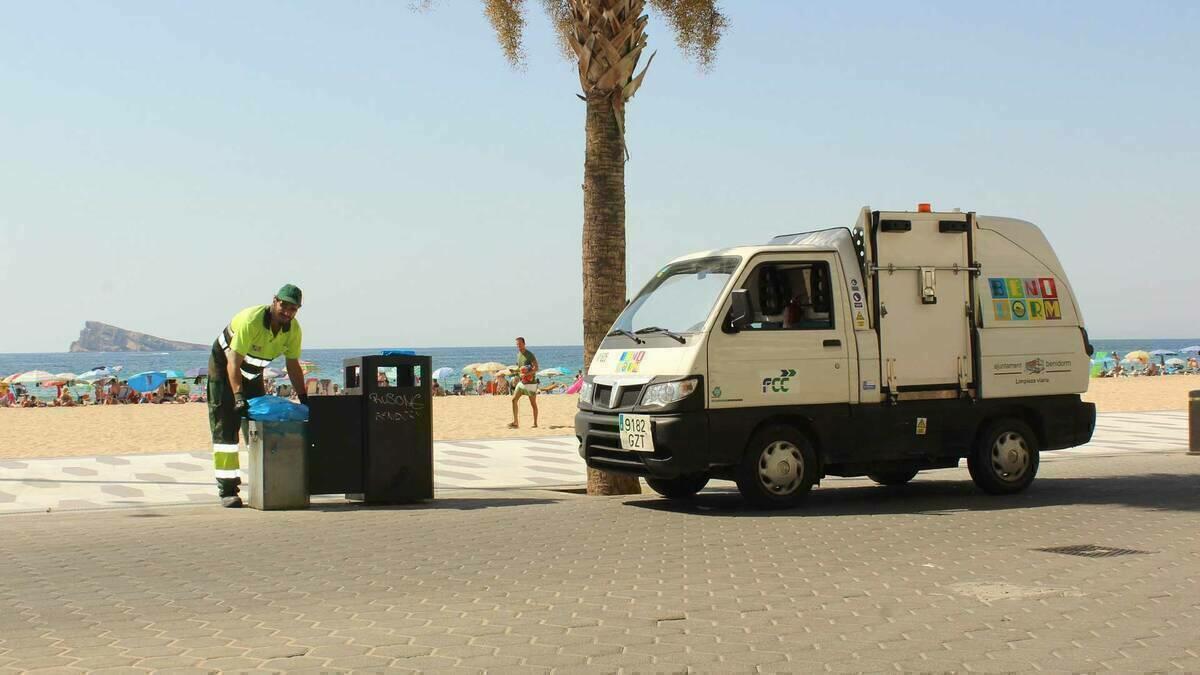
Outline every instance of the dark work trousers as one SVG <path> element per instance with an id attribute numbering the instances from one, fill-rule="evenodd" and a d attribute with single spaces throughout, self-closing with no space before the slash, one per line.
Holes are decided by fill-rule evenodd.
<path id="1" fill-rule="evenodd" d="M 227 358 L 226 353 L 215 341 L 209 358 L 207 394 L 210 428 L 212 439 L 215 475 L 220 497 L 234 496 L 238 494 L 241 481 L 239 473 L 238 438 L 243 417 L 235 410 L 234 395 L 228 380 Z M 242 379 L 242 394 L 246 400 L 264 395 L 263 375 L 252 380 Z"/>

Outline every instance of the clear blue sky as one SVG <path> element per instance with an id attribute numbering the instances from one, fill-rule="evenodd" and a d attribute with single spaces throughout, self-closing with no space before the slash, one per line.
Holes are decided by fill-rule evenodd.
<path id="1" fill-rule="evenodd" d="M 520 333 L 534 344 L 580 344 L 583 110 L 573 67 L 561 58 L 538 2 L 530 2 L 526 71 L 513 71 L 504 60 L 477 1 L 441 0 L 431 13 L 412 13 L 407 2 L 50 2 L 9 4 L 0 36 L 0 352 L 64 350 L 88 318 L 170 338 L 209 342 L 237 309 L 268 300 L 282 282 L 293 281 L 307 292 L 301 318 L 308 347 L 507 344 Z M 1183 337 L 1199 335 L 1196 206 L 1200 183 L 1200 3 L 1186 2 L 857 3 L 846 7 L 778 0 L 723 3 L 732 23 L 711 74 L 682 59 L 666 23 L 652 14 L 649 40 L 659 54 L 628 115 L 627 219 L 630 293 L 666 259 L 691 250 L 762 241 L 779 232 L 852 224 L 859 208 L 910 209 L 918 202 L 1030 219 L 1042 227 L 1061 255 L 1094 337 Z"/>

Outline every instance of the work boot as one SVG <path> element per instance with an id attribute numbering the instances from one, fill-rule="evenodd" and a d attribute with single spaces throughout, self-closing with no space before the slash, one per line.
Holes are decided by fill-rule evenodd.
<path id="1" fill-rule="evenodd" d="M 221 505 L 226 508 L 240 508 L 244 505 L 239 495 L 232 495 L 234 496 L 221 497 Z"/>

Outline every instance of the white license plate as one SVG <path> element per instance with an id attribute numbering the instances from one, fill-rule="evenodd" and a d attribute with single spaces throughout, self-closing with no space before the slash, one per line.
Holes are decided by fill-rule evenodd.
<path id="1" fill-rule="evenodd" d="M 628 451 L 653 452 L 654 450 L 651 422 L 651 418 L 647 415 L 619 414 L 618 421 L 621 448 Z"/>

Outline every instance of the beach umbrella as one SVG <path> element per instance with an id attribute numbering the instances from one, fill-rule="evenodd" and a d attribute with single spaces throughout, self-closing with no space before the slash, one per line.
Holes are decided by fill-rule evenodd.
<path id="1" fill-rule="evenodd" d="M 555 367 L 551 367 L 538 371 L 537 374 L 538 377 L 557 377 L 562 376 L 565 374 L 561 368 Z"/>
<path id="2" fill-rule="evenodd" d="M 486 373 L 490 373 L 506 368 L 505 364 L 497 362 L 483 362 L 485 363 L 470 364 L 470 366 L 464 368 L 463 372 L 467 374 L 472 372 L 478 376 Z"/>
<path id="3" fill-rule="evenodd" d="M 299 364 L 304 374 L 308 374 L 319 370 L 319 366 L 315 362 L 306 360 L 300 360 Z"/>
<path id="4" fill-rule="evenodd" d="M 1130 352 L 1125 355 L 1123 360 L 1131 362 L 1138 361 L 1143 363 L 1147 363 L 1150 361 L 1150 357 L 1149 353 L 1143 350 L 1136 350 Z"/>
<path id="5" fill-rule="evenodd" d="M 1186 365 L 1183 359 L 1175 357 L 1177 358 L 1170 358 L 1165 361 L 1165 365 L 1180 366 Z"/>
<path id="6" fill-rule="evenodd" d="M 199 367 L 190 369 L 185 372 L 185 377 L 189 378 L 204 377 L 208 377 L 208 371 L 207 367 Z"/>
<path id="7" fill-rule="evenodd" d="M 39 382 L 53 380 L 54 374 L 41 370 L 34 370 L 21 373 L 11 380 L 13 383 L 26 384 L 36 384 Z"/>
<path id="8" fill-rule="evenodd" d="M 77 375 L 69 372 L 65 372 L 55 374 L 49 379 L 39 382 L 39 385 L 43 387 L 60 387 L 69 384 L 77 379 Z"/>
<path id="9" fill-rule="evenodd" d="M 1185 347 L 1179 350 L 1180 352 L 1185 353 L 1200 352 L 1200 345 L 1194 345 L 1192 346 Z"/>
<path id="10" fill-rule="evenodd" d="M 176 370 L 164 370 L 163 373 L 167 379 L 173 379 L 178 380 L 187 377 L 184 371 Z"/>
<path id="11" fill-rule="evenodd" d="M 123 368 L 120 366 L 112 367 L 103 366 L 96 367 L 84 373 L 79 374 L 76 379 L 86 381 L 91 381 L 107 379 L 114 377 Z"/>
<path id="12" fill-rule="evenodd" d="M 1149 353 L 1152 357 L 1155 356 L 1159 357 L 1161 363 L 1163 363 L 1166 356 L 1174 356 L 1177 352 L 1169 350 L 1162 349 L 1158 349 L 1150 352 Z"/>
<path id="13" fill-rule="evenodd" d="M 438 380 L 452 377 L 455 373 L 454 369 L 449 367 L 441 367 L 432 372 L 432 379 Z"/>
<path id="14" fill-rule="evenodd" d="M 143 393 L 155 390 L 167 380 L 166 374 L 162 371 L 148 371 L 132 375 L 127 382 L 128 386 L 139 393 Z"/>
<path id="15" fill-rule="evenodd" d="M 1 379 L 0 378 L 0 383 L 7 384 L 14 383 L 15 379 L 21 375 L 24 371 L 18 371 L 7 376 Z"/>

